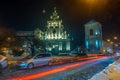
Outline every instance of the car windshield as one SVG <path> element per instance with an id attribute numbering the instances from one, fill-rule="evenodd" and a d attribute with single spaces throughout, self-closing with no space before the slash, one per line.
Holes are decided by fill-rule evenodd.
<path id="1" fill-rule="evenodd" d="M 29 55 L 25 57 L 21 60 L 29 59 L 33 58 L 31 57 L 33 56 Z"/>
<path id="2" fill-rule="evenodd" d="M 48 54 L 38 54 L 38 56 L 37 54 L 35 58 L 39 58 L 50 57 L 52 55 Z"/>

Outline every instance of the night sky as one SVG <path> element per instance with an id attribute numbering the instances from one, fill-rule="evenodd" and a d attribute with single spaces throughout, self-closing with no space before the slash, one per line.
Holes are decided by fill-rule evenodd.
<path id="1" fill-rule="evenodd" d="M 53 12 L 53 8 L 56 7 L 57 9 L 57 11 L 63 21 L 63 25 L 64 25 L 66 30 L 72 35 L 77 35 L 82 36 L 84 32 L 84 24 L 93 19 L 100 22 L 103 26 L 103 36 L 104 38 L 108 36 L 108 35 L 110 36 L 119 35 L 120 33 L 120 0 L 2 0 L 0 2 L 0 24 L 5 27 L 10 28 L 17 30 L 33 30 L 39 27 L 41 29 L 43 29 L 46 25 L 47 21 L 52 13 Z"/>

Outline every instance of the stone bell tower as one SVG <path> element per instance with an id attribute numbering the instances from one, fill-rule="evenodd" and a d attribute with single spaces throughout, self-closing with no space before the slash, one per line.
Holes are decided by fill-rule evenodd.
<path id="1" fill-rule="evenodd" d="M 100 53 L 101 52 L 103 47 L 102 34 L 102 25 L 98 22 L 94 20 L 91 20 L 91 21 L 87 23 L 83 26 L 85 26 L 85 43 L 87 51 L 87 54 L 91 53 L 89 54 L 94 53 Z"/>

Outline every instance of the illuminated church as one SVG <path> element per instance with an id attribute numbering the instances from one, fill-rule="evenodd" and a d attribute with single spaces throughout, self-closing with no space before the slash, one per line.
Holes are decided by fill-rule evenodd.
<path id="1" fill-rule="evenodd" d="M 64 27 L 62 21 L 58 15 L 57 10 L 56 12 L 56 8 L 54 8 L 54 10 L 51 16 L 50 17 L 50 18 L 47 22 L 45 29 L 45 30 L 43 33 L 38 27 L 34 32 L 35 37 L 36 37 L 44 41 L 45 41 L 46 45 L 46 50 L 49 51 L 56 53 L 61 52 L 71 51 L 70 50 L 70 43 L 69 34 L 67 34 L 67 33 L 64 29 Z"/>
<path id="2" fill-rule="evenodd" d="M 102 25 L 98 22 L 94 20 L 93 20 L 89 21 L 89 22 L 85 24 L 85 42 L 86 48 L 88 51 L 88 53 L 99 53 L 103 51 L 103 46 L 102 33 Z"/>

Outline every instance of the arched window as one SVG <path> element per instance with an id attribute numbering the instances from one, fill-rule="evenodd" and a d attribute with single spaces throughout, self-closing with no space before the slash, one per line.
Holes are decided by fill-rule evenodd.
<path id="1" fill-rule="evenodd" d="M 56 32 L 55 28 L 54 30 L 53 28 L 53 34 L 57 33 Z"/>
<path id="2" fill-rule="evenodd" d="M 90 35 L 93 35 L 93 29 L 90 29 Z"/>

